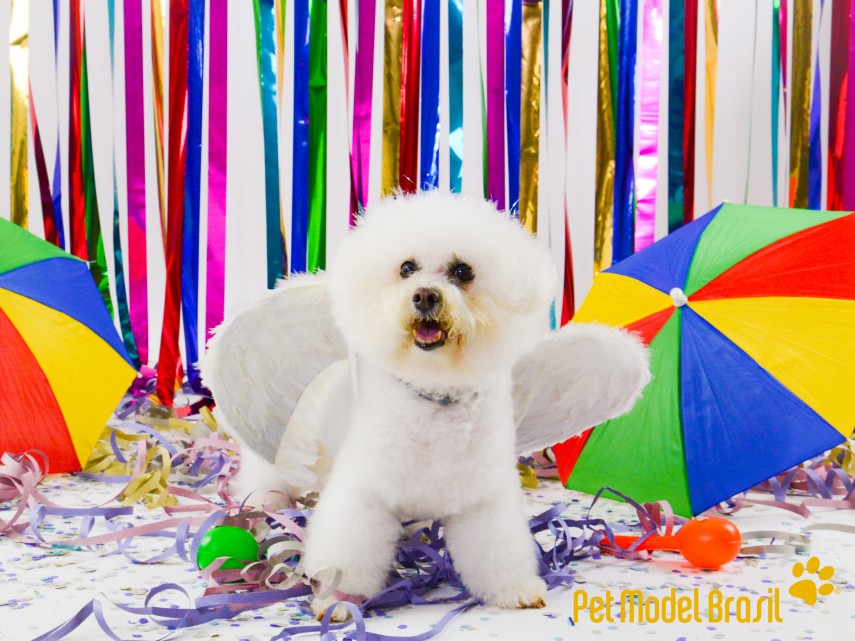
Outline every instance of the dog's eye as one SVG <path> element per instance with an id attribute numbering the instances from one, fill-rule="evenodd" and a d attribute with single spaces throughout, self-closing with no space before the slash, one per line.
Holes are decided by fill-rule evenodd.
<path id="1" fill-rule="evenodd" d="M 475 275 L 471 266 L 465 263 L 460 262 L 451 266 L 449 270 L 449 277 L 453 280 L 463 283 L 471 282 L 474 279 Z"/>
<path id="2" fill-rule="evenodd" d="M 412 261 L 405 261 L 400 268 L 400 276 L 405 279 L 407 278 L 418 270 L 418 266 Z"/>

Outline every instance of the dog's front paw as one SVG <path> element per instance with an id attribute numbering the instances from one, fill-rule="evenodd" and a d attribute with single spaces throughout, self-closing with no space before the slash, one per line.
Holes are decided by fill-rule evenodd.
<path id="1" fill-rule="evenodd" d="M 545 582 L 537 576 L 523 580 L 505 589 L 497 590 L 483 599 L 490 605 L 506 608 L 540 609 L 546 606 L 544 599 L 546 588 Z"/>
<path id="2" fill-rule="evenodd" d="M 346 621 L 349 615 L 347 608 L 339 602 L 341 600 L 334 596 L 330 596 L 322 599 L 316 598 L 311 602 L 311 607 L 318 621 L 322 621 L 327 611 L 333 604 L 338 603 L 334 608 L 331 617 L 331 623 L 340 623 Z"/>

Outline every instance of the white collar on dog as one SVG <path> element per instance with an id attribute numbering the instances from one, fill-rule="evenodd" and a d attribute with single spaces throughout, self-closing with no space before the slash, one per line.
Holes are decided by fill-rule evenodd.
<path id="1" fill-rule="evenodd" d="M 402 379 L 398 379 L 400 383 L 421 398 L 438 404 L 442 406 L 447 406 L 456 404 L 462 401 L 468 401 L 473 400 L 478 397 L 478 392 L 465 393 L 458 395 L 453 395 L 449 393 L 437 393 L 417 388 L 408 382 Z"/>

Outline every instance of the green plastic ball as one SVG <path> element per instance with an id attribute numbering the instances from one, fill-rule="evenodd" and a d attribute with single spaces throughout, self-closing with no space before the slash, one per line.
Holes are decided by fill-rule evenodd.
<path id="1" fill-rule="evenodd" d="M 221 569 L 240 569 L 258 559 L 259 546 L 253 535 L 249 531 L 233 526 L 219 526 L 211 529 L 204 535 L 197 551 L 196 564 L 200 570 L 208 566 L 216 559 L 222 557 L 231 557 L 221 567 Z"/>

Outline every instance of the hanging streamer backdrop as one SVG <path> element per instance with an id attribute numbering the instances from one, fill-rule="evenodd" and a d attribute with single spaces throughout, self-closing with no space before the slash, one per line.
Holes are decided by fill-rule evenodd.
<path id="1" fill-rule="evenodd" d="M 292 273 L 322 269 L 359 216 L 388 194 L 440 188 L 489 199 L 512 214 L 552 252 L 560 273 L 553 324 L 569 321 L 596 273 L 697 217 L 721 200 L 847 210 L 855 208 L 855 101 L 845 99 L 855 59 L 855 0 L 765 0 L 720 3 L 716 0 L 477 0 L 254 0 L 243 4 L 220 0 L 9 0 L 7 32 L 0 116 L 10 124 L 0 138 L 0 214 L 89 262 L 92 274 L 136 365 L 158 365 L 158 394 L 168 403 L 185 374 L 198 387 L 197 363 L 209 334 L 229 309 Z"/>

